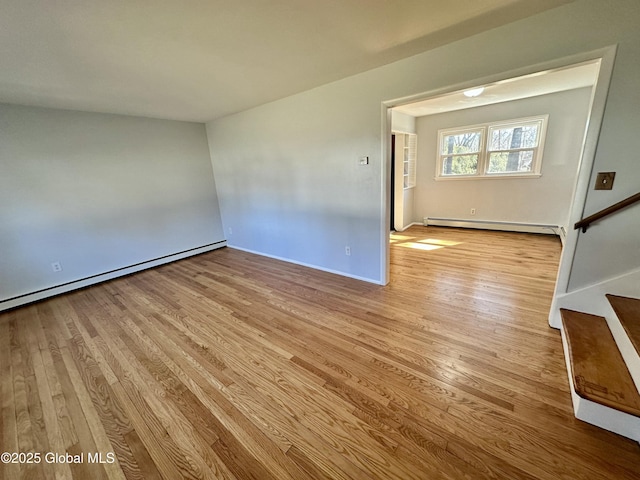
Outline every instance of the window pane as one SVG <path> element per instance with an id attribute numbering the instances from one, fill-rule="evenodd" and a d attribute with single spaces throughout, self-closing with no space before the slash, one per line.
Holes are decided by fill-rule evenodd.
<path id="1" fill-rule="evenodd" d="M 533 165 L 533 150 L 523 150 L 525 151 L 511 152 L 499 152 L 491 153 L 489 159 L 489 167 L 487 173 L 506 173 L 531 172 Z"/>
<path id="2" fill-rule="evenodd" d="M 443 158 L 443 168 L 442 175 L 473 175 L 477 173 L 478 163 L 478 155 L 455 155 L 453 156 L 448 156 Z"/>
<path id="3" fill-rule="evenodd" d="M 480 151 L 481 131 L 474 131 L 470 132 L 448 135 L 443 135 L 441 142 L 441 154 L 445 155 L 450 154 L 461 154 L 476 153 Z"/>
<path id="4" fill-rule="evenodd" d="M 489 135 L 489 151 L 525 148 L 534 148 L 538 145 L 538 141 L 540 122 L 535 123 L 491 128 Z"/>

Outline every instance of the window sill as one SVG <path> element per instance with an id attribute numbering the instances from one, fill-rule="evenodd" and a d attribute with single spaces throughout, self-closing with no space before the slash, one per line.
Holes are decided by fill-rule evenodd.
<path id="1" fill-rule="evenodd" d="M 521 179 L 532 179 L 539 178 L 543 175 L 540 173 L 529 173 L 525 174 L 514 174 L 492 175 L 456 176 L 438 176 L 434 177 L 434 180 L 439 181 L 447 181 L 470 180 L 486 180 Z"/>

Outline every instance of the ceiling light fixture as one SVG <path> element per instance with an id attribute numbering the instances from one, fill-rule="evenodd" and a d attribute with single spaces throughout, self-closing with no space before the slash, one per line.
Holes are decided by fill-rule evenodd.
<path id="1" fill-rule="evenodd" d="M 469 98 L 476 97 L 482 94 L 485 88 L 486 87 L 478 87 L 476 88 L 470 89 L 463 92 L 464 95 Z"/>

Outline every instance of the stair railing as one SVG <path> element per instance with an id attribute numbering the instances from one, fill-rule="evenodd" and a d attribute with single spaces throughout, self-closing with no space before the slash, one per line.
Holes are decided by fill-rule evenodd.
<path id="1" fill-rule="evenodd" d="M 637 202 L 640 201 L 640 192 L 623 200 L 585 218 L 575 223 L 574 229 L 582 228 L 582 233 L 586 232 L 590 224 L 602 218 L 612 214 Z"/>

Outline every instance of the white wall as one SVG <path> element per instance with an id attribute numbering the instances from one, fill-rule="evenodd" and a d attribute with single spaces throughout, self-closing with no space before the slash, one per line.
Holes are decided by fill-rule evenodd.
<path id="1" fill-rule="evenodd" d="M 568 217 L 579 163 L 591 96 L 591 88 L 583 88 L 515 101 L 434 115 L 419 117 L 416 122 L 419 141 L 418 152 L 417 180 L 414 221 L 421 221 L 425 217 L 496 221 L 563 226 L 567 227 Z M 548 125 L 541 171 L 542 176 L 538 178 L 487 178 L 472 180 L 435 180 L 437 157 L 438 129 L 449 128 L 532 116 L 549 114 Z M 470 215 L 470 208 L 476 208 L 476 216 Z"/>
<path id="2" fill-rule="evenodd" d="M 393 110 L 391 112 L 391 129 L 393 132 L 412 133 L 416 133 L 416 118 L 412 116 L 399 111 Z"/>
<path id="3" fill-rule="evenodd" d="M 380 105 L 367 101 L 368 95 L 344 91 L 349 96 L 342 100 L 350 106 L 345 113 L 334 109 L 329 101 L 326 110 L 322 107 L 324 95 L 321 89 L 308 93 L 312 98 L 302 104 L 294 97 L 207 125 L 225 232 L 229 245 L 371 280 L 379 278 L 380 261 L 372 259 L 379 256 L 380 216 Z M 375 118 L 372 131 L 363 132 L 359 118 Z M 359 156 L 370 156 L 370 165 L 359 166 Z M 345 255 L 345 246 L 351 246 L 351 256 Z"/>
<path id="4" fill-rule="evenodd" d="M 204 125 L 200 124 L 103 114 L 85 113 L 0 104 L 0 309 L 4 308 L 12 298 L 224 240 Z M 51 262 L 61 262 L 63 272 L 53 273 Z"/>
<path id="5" fill-rule="evenodd" d="M 385 270 L 380 253 L 386 247 L 382 232 L 389 226 L 380 208 L 385 204 L 386 170 L 382 149 L 381 102 L 454 86 L 470 87 L 479 79 L 617 44 L 619 45 L 594 171 L 618 171 L 613 192 L 589 192 L 586 209 L 590 212 L 637 192 L 640 181 L 640 170 L 637 159 L 636 130 L 640 122 L 640 96 L 637 92 L 637 80 L 640 76 L 640 3 L 636 0 L 580 0 L 546 12 L 373 70 L 207 124 L 224 226 L 234 228 L 228 242 L 232 245 L 377 281 L 384 280 Z M 638 206 L 632 211 L 609 221 L 614 230 L 593 227 L 578 243 L 575 256 L 576 266 L 570 284 L 575 287 L 640 265 Z M 370 155 L 369 167 L 357 165 L 358 155 Z M 344 245 L 352 246 L 352 256 L 344 256 Z"/>

